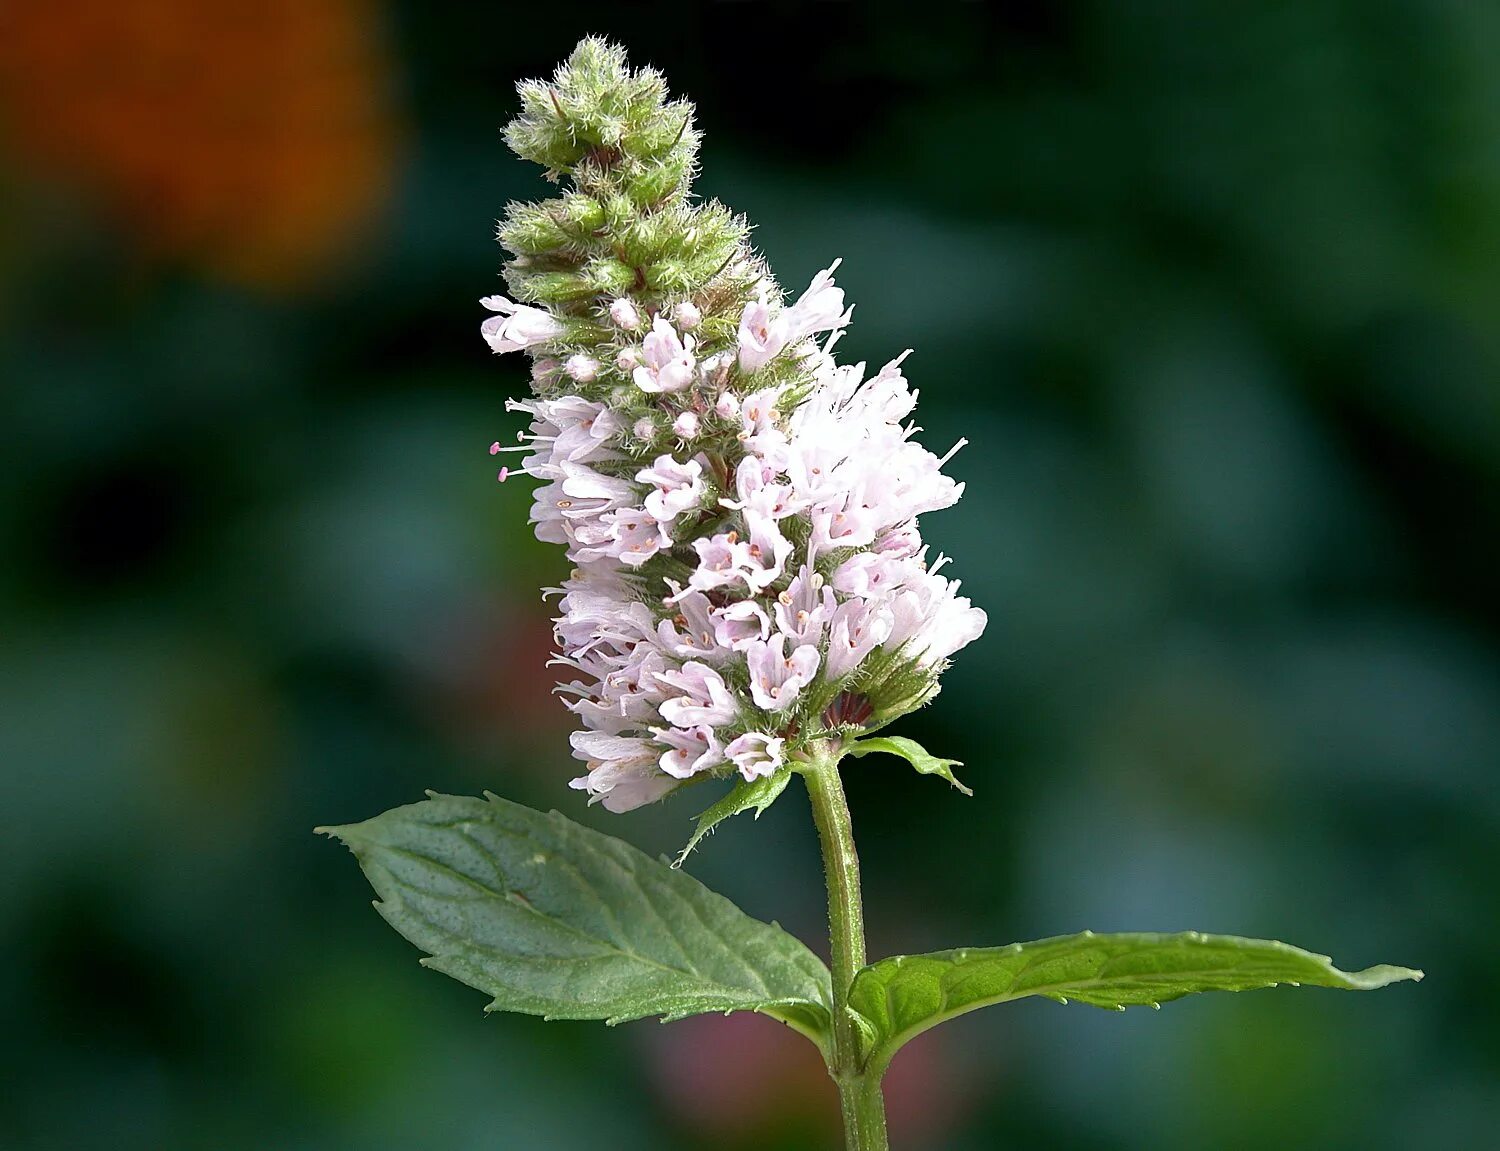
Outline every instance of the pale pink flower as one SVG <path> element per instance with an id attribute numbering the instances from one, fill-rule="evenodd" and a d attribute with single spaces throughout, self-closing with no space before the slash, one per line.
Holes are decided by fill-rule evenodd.
<path id="1" fill-rule="evenodd" d="M 609 308 L 609 315 L 614 324 L 627 331 L 635 331 L 640 325 L 640 316 L 633 302 L 627 298 L 621 298 L 613 301 Z"/>
<path id="2" fill-rule="evenodd" d="M 753 600 L 743 600 L 725 607 L 714 609 L 711 614 L 716 642 L 722 647 L 736 651 L 744 650 L 751 642 L 766 640 L 770 633 L 771 622 L 763 608 Z"/>
<path id="3" fill-rule="evenodd" d="M 523 349 L 551 340 L 562 332 L 564 326 L 547 311 L 514 303 L 505 297 L 497 295 L 483 298 L 480 302 L 485 307 L 500 314 L 486 319 L 481 326 L 482 334 L 494 352 L 501 353 Z"/>
<path id="4" fill-rule="evenodd" d="M 815 333 L 846 326 L 853 316 L 844 308 L 844 293 L 834 282 L 833 273 L 843 261 L 837 258 L 830 267 L 818 273 L 796 303 L 785 313 L 788 324 L 788 343 Z"/>
<path id="5" fill-rule="evenodd" d="M 906 584 L 889 602 L 894 618 L 893 632 L 889 642 L 893 644 L 905 644 L 907 653 L 920 662 L 931 665 L 946 658 L 981 634 L 987 621 L 986 613 L 973 607 L 968 598 L 957 595 L 960 584 L 936 573 L 948 561 L 940 556 L 931 569 Z"/>
<path id="6" fill-rule="evenodd" d="M 698 564 L 689 579 L 690 586 L 696 590 L 707 591 L 733 583 L 748 583 L 746 572 L 750 565 L 747 544 L 734 533 L 719 533 L 707 539 L 693 540 L 692 545 L 698 556 Z"/>
<path id="7" fill-rule="evenodd" d="M 762 591 L 780 579 L 787 561 L 795 546 L 780 530 L 774 517 L 759 514 L 753 511 L 746 511 L 745 519 L 749 530 L 749 539 L 744 551 L 745 580 L 753 590 Z"/>
<path id="8" fill-rule="evenodd" d="M 678 670 L 656 673 L 658 683 L 680 694 L 663 702 L 660 707 L 662 718 L 675 727 L 686 728 L 701 726 L 715 727 L 730 723 L 737 718 L 739 710 L 734 696 L 716 671 L 702 662 L 689 661 Z"/>
<path id="9" fill-rule="evenodd" d="M 833 616 L 837 608 L 837 601 L 833 589 L 827 585 L 822 575 L 804 566 L 788 587 L 776 598 L 775 615 L 777 627 L 796 645 L 820 645 L 824 626 Z"/>
<path id="10" fill-rule="evenodd" d="M 773 775 L 784 763 L 784 739 L 758 732 L 746 732 L 730 742 L 724 749 L 726 757 L 734 763 L 746 781 Z"/>
<path id="11" fill-rule="evenodd" d="M 612 813 L 624 813 L 659 800 L 679 786 L 678 780 L 662 773 L 655 759 L 638 763 L 634 762 L 620 763 L 609 761 L 603 762 L 587 775 L 570 780 L 569 787 L 589 792 L 590 803 L 599 802 Z"/>
<path id="12" fill-rule="evenodd" d="M 747 304 L 742 312 L 738 330 L 738 360 L 742 372 L 755 373 L 784 349 L 816 333 L 845 327 L 852 319 L 852 309 L 845 310 L 843 290 L 836 286 L 832 275 L 841 261 L 837 259 L 833 265 L 818 274 L 796 303 L 790 307 L 778 309 L 770 303 L 764 285 L 755 300 Z"/>
<path id="13" fill-rule="evenodd" d="M 651 732 L 666 749 L 657 760 L 663 772 L 675 779 L 685 779 L 724 762 L 723 748 L 715 732 L 705 725 L 689 729 L 651 727 Z"/>
<path id="14" fill-rule="evenodd" d="M 859 553 L 849 558 L 833 573 L 832 586 L 842 594 L 870 599 L 880 598 L 892 593 L 908 579 L 920 574 L 921 568 L 914 561 L 899 559 L 876 550 Z"/>
<path id="15" fill-rule="evenodd" d="M 745 648 L 752 695 L 757 705 L 766 711 L 784 711 L 794 703 L 802 690 L 816 675 L 820 662 L 819 652 L 810 645 L 798 646 L 789 656 L 785 651 L 787 636 L 778 633 L 767 642 L 753 641 Z"/>
<path id="16" fill-rule="evenodd" d="M 646 392 L 654 394 L 677 392 L 693 384 L 696 361 L 692 353 L 694 344 L 691 338 L 684 339 L 668 321 L 658 315 L 642 346 L 642 365 L 634 369 L 632 377 L 637 387 Z"/>
<path id="17" fill-rule="evenodd" d="M 657 457 L 652 466 L 637 473 L 636 478 L 639 482 L 652 485 L 653 490 L 645 497 L 645 510 L 664 524 L 698 506 L 702 501 L 706 490 L 702 464 L 697 458 L 680 464 L 673 456 L 664 454 Z"/>
<path id="18" fill-rule="evenodd" d="M 871 604 L 857 597 L 846 601 L 838 607 L 829 624 L 829 636 L 825 672 L 830 681 L 837 681 L 856 668 L 868 654 L 890 637 L 894 626 L 894 617 L 887 608 Z"/>
<path id="19" fill-rule="evenodd" d="M 740 414 L 743 428 L 741 439 L 749 440 L 769 432 L 779 431 L 777 421 L 779 414 L 776 405 L 781 388 L 773 387 L 750 394 L 740 404 Z"/>
<path id="20" fill-rule="evenodd" d="M 895 558 L 903 558 L 917 554 L 921 550 L 922 544 L 921 537 L 914 524 L 908 523 L 892 529 L 875 541 L 874 548 L 876 552 Z"/>
<path id="21" fill-rule="evenodd" d="M 722 662 L 731 655 L 730 645 L 722 644 L 718 621 L 713 611 L 711 602 L 702 593 L 690 590 L 684 593 L 676 583 L 667 582 L 681 594 L 674 599 L 677 616 L 659 622 L 656 627 L 657 642 L 670 654 L 680 659 L 696 659 Z"/>
<path id="22" fill-rule="evenodd" d="M 564 363 L 563 370 L 568 376 L 576 382 L 584 383 L 593 381 L 597 377 L 600 367 L 599 362 L 593 358 L 581 353 L 570 356 Z"/>
<path id="23" fill-rule="evenodd" d="M 606 554 L 613 556 L 629 566 L 640 566 L 664 547 L 670 546 L 671 540 L 658 518 L 646 510 L 631 508 L 614 511 L 609 517 L 612 541 L 604 550 Z"/>
<path id="24" fill-rule="evenodd" d="M 738 328 L 738 361 L 741 372 L 754 373 L 777 355 L 786 346 L 788 326 L 784 315 L 774 315 L 763 290 L 760 297 L 747 305 L 742 313 Z"/>

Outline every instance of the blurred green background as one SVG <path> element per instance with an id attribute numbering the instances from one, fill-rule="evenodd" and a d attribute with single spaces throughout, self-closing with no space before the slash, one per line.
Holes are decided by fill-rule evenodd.
<path id="1" fill-rule="evenodd" d="M 5 0 L 0 15 L 0 937 L 0 1146 L 8 1151 L 823 1148 L 833 1146 L 833 1089 L 791 1033 L 757 1017 L 604 1027 L 481 1015 L 482 997 L 434 973 L 375 915 L 353 859 L 310 827 L 361 818 L 434 788 L 555 806 L 657 852 L 677 849 L 707 791 L 628 817 L 587 811 L 568 789 L 567 714 L 549 695 L 547 615 L 535 589 L 563 572 L 562 555 L 531 540 L 524 485 L 497 486 L 486 446 L 520 427 L 502 400 L 527 388 L 522 361 L 493 359 L 477 333 L 502 257 L 490 234 L 505 201 L 546 189 L 499 141 L 516 79 L 547 73 L 586 31 L 614 35 L 698 103 L 707 137 L 701 190 L 748 214 L 781 280 L 794 290 L 838 254 L 857 320 L 841 351 L 881 363 L 910 345 L 928 443 L 973 442 L 953 463 L 968 498 L 923 525 L 992 622 L 905 732 L 966 763 L 972 801 L 886 761 L 850 770 L 876 954 L 1111 929 L 1200 929 L 1286 937 L 1353 967 L 1384 961 L 1425 967 L 1429 980 L 1368 996 L 1282 991 L 1204 999 L 1122 1016 L 1035 1002 L 966 1018 L 907 1049 L 890 1085 L 900 1148 L 1480 1148 L 1500 1139 L 1500 996 L 1494 979 L 1500 806 L 1500 5 L 1438 2 L 927 4 L 901 13 L 850 5 L 470 5 L 377 1 Z M 690 868 L 752 911 L 820 941 L 822 885 L 805 801 L 793 791 L 763 819 L 726 824 Z"/>

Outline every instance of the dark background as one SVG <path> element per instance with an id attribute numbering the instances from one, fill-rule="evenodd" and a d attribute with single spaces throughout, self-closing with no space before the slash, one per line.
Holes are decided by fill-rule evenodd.
<path id="1" fill-rule="evenodd" d="M 1485 3 L 1021 4 L 636 6 L 285 0 L 243 6 L 182 0 L 8 0 L 0 11 L 0 1013 L 0 1146 L 14 1151 L 172 1149 L 828 1148 L 833 1090 L 795 1036 L 758 1017 L 604 1027 L 481 1015 L 482 997 L 432 972 L 377 918 L 352 858 L 309 830 L 441 791 L 493 790 L 603 826 L 654 852 L 680 846 L 704 792 L 628 817 L 586 810 L 567 780 L 566 713 L 549 695 L 547 618 L 536 589 L 564 571 L 561 553 L 531 540 L 524 484 L 496 485 L 486 446 L 520 427 L 502 401 L 527 387 L 521 358 L 492 359 L 476 330 L 503 256 L 490 235 L 505 202 L 546 188 L 499 140 L 517 79 L 548 73 L 584 32 L 612 34 L 697 102 L 707 139 L 701 189 L 749 215 L 780 279 L 794 291 L 837 255 L 857 319 L 841 352 L 880 363 L 909 346 L 929 445 L 972 440 L 952 466 L 968 497 L 923 525 L 992 620 L 933 706 L 898 729 L 965 763 L 972 801 L 889 760 L 850 769 L 875 954 L 1093 930 L 1194 928 L 1285 937 L 1355 967 L 1382 961 L 1425 967 L 1428 981 L 1366 996 L 1314 991 L 1212 997 L 1122 1016 L 1033 1002 L 970 1017 L 916 1042 L 898 1061 L 889 1093 L 900 1148 L 1473 1148 L 1492 1144 L 1500 1114 L 1495 878 L 1500 860 L 1500 6 Z M 756 913 L 820 941 L 822 886 L 805 801 L 794 789 L 766 817 L 724 826 L 691 869 Z"/>

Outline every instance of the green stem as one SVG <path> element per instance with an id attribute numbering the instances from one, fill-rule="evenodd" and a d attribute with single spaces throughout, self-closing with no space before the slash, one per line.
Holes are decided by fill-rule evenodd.
<path id="1" fill-rule="evenodd" d="M 814 747 L 803 772 L 822 849 L 828 894 L 833 990 L 833 1030 L 830 1071 L 839 1089 L 848 1151 L 888 1151 L 883 1097 L 878 1076 L 867 1075 L 861 1058 L 860 1037 L 847 1007 L 849 987 L 858 971 L 865 966 L 865 943 L 859 869 L 850 814 L 838 771 L 842 748 L 837 742 Z"/>

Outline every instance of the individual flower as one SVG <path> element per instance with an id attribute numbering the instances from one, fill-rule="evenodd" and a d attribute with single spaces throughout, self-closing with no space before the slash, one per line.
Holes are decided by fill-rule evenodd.
<path id="1" fill-rule="evenodd" d="M 705 490 L 702 462 L 696 459 L 679 463 L 672 455 L 658 456 L 652 467 L 637 472 L 636 479 L 653 487 L 644 499 L 645 510 L 662 523 L 666 523 L 701 504 Z"/>
<path id="2" fill-rule="evenodd" d="M 566 374 L 576 382 L 587 383 L 596 379 L 600 369 L 600 363 L 591 356 L 580 353 L 571 356 L 564 362 L 563 369 Z"/>
<path id="3" fill-rule="evenodd" d="M 717 672 L 702 662 L 690 661 L 677 670 L 656 673 L 657 682 L 681 694 L 664 701 L 659 709 L 663 718 L 676 727 L 695 728 L 700 726 L 717 727 L 733 722 L 739 715 L 737 701 Z"/>
<path id="4" fill-rule="evenodd" d="M 705 725 L 688 729 L 669 729 L 651 728 L 652 732 L 667 749 L 660 755 L 659 764 L 663 772 L 674 779 L 684 780 L 724 762 L 723 750 L 714 731 Z"/>
<path id="5" fill-rule="evenodd" d="M 765 641 L 770 635 L 772 623 L 763 607 L 753 600 L 741 600 L 716 609 L 712 612 L 713 634 L 717 643 L 723 648 L 733 652 L 743 651 L 753 642 Z"/>
<path id="6" fill-rule="evenodd" d="M 852 319 L 852 309 L 844 310 L 844 292 L 834 282 L 833 273 L 842 261 L 836 260 L 831 266 L 817 275 L 795 305 L 779 310 L 769 302 L 766 288 L 763 284 L 756 299 L 744 305 L 738 328 L 738 362 L 741 370 L 748 373 L 756 372 L 785 349 L 815 333 L 844 328 Z"/>
<path id="7" fill-rule="evenodd" d="M 725 747 L 725 755 L 736 767 L 746 781 L 773 775 L 784 763 L 783 749 L 785 742 L 783 738 L 759 732 L 748 732 L 741 735 Z"/>
<path id="8" fill-rule="evenodd" d="M 784 315 L 775 315 L 763 289 L 757 300 L 746 305 L 739 322 L 738 333 L 738 363 L 742 372 L 752 373 L 757 371 L 778 354 L 786 346 L 788 326 Z"/>
<path id="9" fill-rule="evenodd" d="M 633 380 L 642 391 L 655 394 L 681 391 L 693 383 L 696 360 L 693 355 L 694 340 L 680 336 L 670 323 L 658 315 L 642 346 L 642 365 L 634 369 Z"/>
<path id="10" fill-rule="evenodd" d="M 627 298 L 613 300 L 609 307 L 609 314 L 612 321 L 621 328 L 627 331 L 634 331 L 639 327 L 640 321 L 639 314 L 633 302 Z"/>
<path id="11" fill-rule="evenodd" d="M 803 688 L 811 682 L 819 667 L 820 659 L 818 650 L 810 645 L 800 645 L 788 653 L 787 648 L 788 636 L 777 633 L 770 641 L 751 641 L 746 648 L 746 659 L 750 674 L 751 694 L 757 706 L 769 711 L 784 711 L 795 703 Z"/>
<path id="12" fill-rule="evenodd" d="M 500 314 L 485 320 L 481 327 L 482 334 L 495 354 L 522 350 L 551 339 L 561 333 L 563 325 L 545 310 L 517 304 L 502 296 L 496 295 L 483 298 L 480 302 L 487 308 Z"/>

